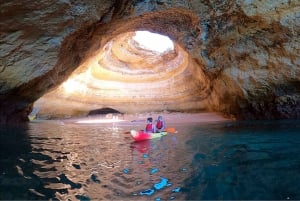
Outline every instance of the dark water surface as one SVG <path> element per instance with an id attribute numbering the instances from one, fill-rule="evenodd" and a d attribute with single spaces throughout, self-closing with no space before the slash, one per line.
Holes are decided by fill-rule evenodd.
<path id="1" fill-rule="evenodd" d="M 300 120 L 289 120 L 287 121 L 260 121 L 228 123 L 177 125 L 178 133 L 170 134 L 159 139 L 134 143 L 127 132 L 134 126 L 121 126 L 117 124 L 93 125 L 63 124 L 51 121 L 47 122 L 31 123 L 24 127 L 0 127 L 0 141 L 1 145 L 0 162 L 0 199 L 5 200 L 129 200 L 214 200 L 219 199 L 242 200 L 300 200 Z"/>

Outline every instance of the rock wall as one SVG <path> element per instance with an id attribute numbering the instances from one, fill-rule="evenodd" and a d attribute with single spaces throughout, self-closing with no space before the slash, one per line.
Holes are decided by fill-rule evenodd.
<path id="1" fill-rule="evenodd" d="M 300 107 L 299 106 L 299 92 L 300 88 L 299 77 L 299 61 L 300 46 L 299 33 L 300 29 L 299 6 L 299 1 L 240 1 L 239 8 L 238 18 L 232 16 L 230 21 L 236 26 L 226 28 L 227 24 L 223 26 L 223 30 L 229 29 L 231 31 L 224 31 L 222 35 L 216 34 L 215 38 L 220 40 L 215 40 L 221 44 L 213 45 L 209 45 L 209 54 L 215 64 L 221 71 L 215 83 L 216 94 L 222 94 L 221 90 L 227 91 L 220 96 L 220 100 L 225 100 L 225 104 L 220 106 L 220 110 L 230 114 L 243 118 L 251 118 L 255 119 L 260 118 L 299 118 Z"/>
<path id="2" fill-rule="evenodd" d="M 71 34 L 81 27 L 104 19 L 114 6 L 114 1 L 106 0 L 108 1 L 67 1 L 63 0 L 59 1 L 21 1 L 13 0 L 11 1 L 1 2 L 1 42 L 0 55 L 1 55 L 0 78 L 0 122 L 23 121 L 27 119 L 27 115 L 34 102 L 51 88 L 57 85 L 69 75 L 76 67 L 74 64 L 72 68 L 65 68 L 59 59 L 62 53 L 61 48 L 64 40 Z"/>
<path id="3" fill-rule="evenodd" d="M 88 1 L 62 0 L 58 1 L 46 0 L 37 2 L 12 0 L 1 4 L 0 49 L 0 122 L 24 121 L 31 110 L 34 102 L 44 95 L 40 101 L 50 102 L 46 98 L 51 97 L 63 107 L 68 104 L 81 109 L 80 115 L 90 109 L 108 106 L 108 102 L 114 102 L 113 107 L 126 112 L 136 112 L 148 110 L 160 110 L 167 109 L 185 111 L 205 110 L 210 111 L 218 111 L 241 118 L 300 118 L 300 112 L 300 38 L 300 2 L 296 0 L 261 1 L 257 0 L 234 1 L 204 0 L 175 1 L 169 0 L 131 1 L 127 0 L 119 1 L 102 0 Z M 185 69 L 187 73 L 174 74 L 169 75 L 176 83 L 178 78 L 181 85 L 171 85 L 171 80 L 167 81 L 172 92 L 164 98 L 165 104 L 154 103 L 155 94 L 145 99 L 137 99 L 133 102 L 142 110 L 133 110 L 122 105 L 132 103 L 127 97 L 122 96 L 124 101 L 118 102 L 116 98 L 104 95 L 95 103 L 81 101 L 83 96 L 63 96 L 59 91 L 63 82 L 74 76 L 88 71 L 86 65 L 113 39 L 137 30 L 147 30 L 166 35 L 173 39 L 177 47 L 176 55 L 185 55 L 183 65 L 172 63 L 169 69 Z M 183 90 L 175 88 L 183 85 L 187 87 L 173 100 L 171 95 Z M 130 55 L 135 51 L 132 45 L 122 49 Z M 74 115 L 78 114 L 71 109 L 57 112 Z M 153 87 L 155 91 L 163 80 L 163 75 Z M 170 54 L 166 61 L 171 64 L 175 57 Z M 142 95 L 143 85 L 138 85 L 140 89 L 135 95 Z M 44 113 L 56 113 L 51 106 Z M 141 75 L 136 69 L 129 72 Z M 113 70 L 121 72 L 123 68 L 118 67 Z M 164 69 L 162 60 L 158 69 Z M 150 64 L 145 69 L 152 69 Z M 144 58 L 143 53 L 137 53 Z M 120 45 L 121 41 L 114 44 Z"/>

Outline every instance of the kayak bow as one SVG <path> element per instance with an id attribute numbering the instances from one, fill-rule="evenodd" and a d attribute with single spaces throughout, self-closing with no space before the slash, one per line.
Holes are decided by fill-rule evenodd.
<path id="1" fill-rule="evenodd" d="M 152 139 L 161 137 L 168 134 L 169 133 L 165 131 L 157 133 L 149 133 L 142 131 L 131 130 L 130 135 L 131 133 L 132 138 L 136 141 L 139 141 Z"/>

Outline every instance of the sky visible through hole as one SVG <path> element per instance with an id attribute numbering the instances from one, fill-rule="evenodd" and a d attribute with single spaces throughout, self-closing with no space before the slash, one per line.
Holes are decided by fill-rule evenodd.
<path id="1" fill-rule="evenodd" d="M 135 33 L 136 35 L 132 38 L 137 42 L 138 42 L 141 47 L 145 49 L 150 49 L 148 50 L 154 51 L 161 54 L 167 51 L 175 49 L 172 41 L 169 37 L 155 33 L 154 33 L 147 31 L 136 31 Z"/>

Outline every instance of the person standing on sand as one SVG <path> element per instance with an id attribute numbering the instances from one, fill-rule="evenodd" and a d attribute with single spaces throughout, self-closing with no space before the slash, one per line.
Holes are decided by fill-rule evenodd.
<path id="1" fill-rule="evenodd" d="M 153 121 L 152 117 L 148 117 L 150 118 L 147 118 L 147 122 L 145 130 L 146 132 L 150 132 L 155 133 L 156 132 L 156 128 L 154 124 L 151 122 Z"/>
<path id="2" fill-rule="evenodd" d="M 165 122 L 162 117 L 163 116 L 158 116 L 158 119 L 156 121 L 156 128 L 157 132 L 161 132 L 165 130 L 166 128 Z"/>

